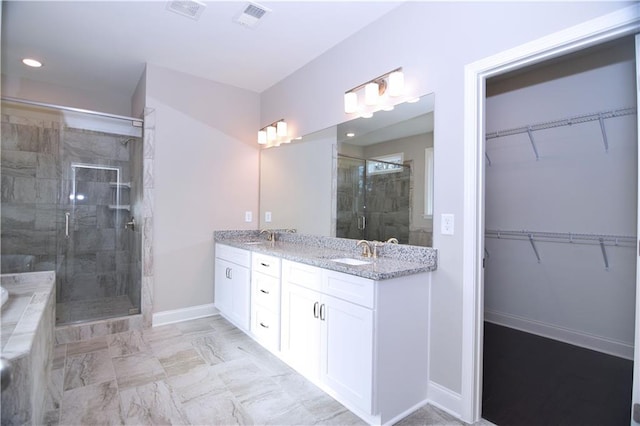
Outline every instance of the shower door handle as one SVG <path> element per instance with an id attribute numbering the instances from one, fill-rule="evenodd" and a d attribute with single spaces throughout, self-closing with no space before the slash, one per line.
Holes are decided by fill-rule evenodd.
<path id="1" fill-rule="evenodd" d="M 365 216 L 358 216 L 357 221 L 357 226 L 358 230 L 364 230 L 366 227 L 366 220 Z"/>
<path id="2" fill-rule="evenodd" d="M 65 212 L 65 238 L 70 238 L 69 230 L 70 214 L 69 212 Z"/>

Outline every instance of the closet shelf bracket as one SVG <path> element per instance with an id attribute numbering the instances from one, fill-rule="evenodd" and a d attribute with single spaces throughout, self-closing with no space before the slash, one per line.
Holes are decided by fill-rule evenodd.
<path id="1" fill-rule="evenodd" d="M 537 249 L 533 238 L 533 234 L 528 234 L 529 241 L 531 245 L 535 255 L 538 263 L 541 263 L 541 260 Z"/>
<path id="2" fill-rule="evenodd" d="M 536 160 L 539 160 L 539 156 L 538 152 L 533 135 L 531 126 L 528 126 L 527 131 L 530 141 L 532 147 L 536 157 Z"/>
<path id="3" fill-rule="evenodd" d="M 601 237 L 599 240 L 599 243 L 602 253 L 605 266 L 605 270 L 609 271 L 609 264 L 605 246 L 603 237 L 602 239 Z"/>
<path id="4" fill-rule="evenodd" d="M 608 154 L 608 148 L 609 150 L 607 135 L 604 120 L 603 114 L 599 112 L 598 119 L 599 121 L 602 134 L 605 150 Z"/>

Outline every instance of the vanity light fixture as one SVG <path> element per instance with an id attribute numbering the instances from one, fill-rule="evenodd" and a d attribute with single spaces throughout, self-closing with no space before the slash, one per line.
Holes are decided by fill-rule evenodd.
<path id="1" fill-rule="evenodd" d="M 283 142 L 287 143 L 291 141 L 287 139 L 288 135 L 287 124 L 283 118 L 266 126 L 259 130 L 258 135 L 258 143 L 262 145 L 273 143 L 279 144 Z"/>
<path id="2" fill-rule="evenodd" d="M 43 64 L 39 61 L 35 59 L 31 58 L 23 58 L 22 61 L 23 64 L 30 67 L 37 68 L 42 67 Z"/>
<path id="3" fill-rule="evenodd" d="M 380 109 L 389 110 L 393 109 L 393 105 L 390 105 L 384 101 L 386 97 L 398 97 L 403 95 L 404 89 L 404 75 L 401 67 L 400 67 L 353 88 L 344 93 L 344 107 L 345 113 L 350 114 L 360 112 L 360 116 L 366 118 L 371 117 L 375 111 Z M 357 93 L 364 91 L 364 95 L 363 104 L 361 104 Z"/>

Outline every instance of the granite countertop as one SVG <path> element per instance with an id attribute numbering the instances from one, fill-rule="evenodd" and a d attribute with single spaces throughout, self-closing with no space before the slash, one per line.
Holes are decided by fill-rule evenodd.
<path id="1" fill-rule="evenodd" d="M 277 232 L 276 242 L 269 242 L 264 235 L 260 235 L 258 231 L 215 231 L 214 236 L 215 242 L 255 252 L 274 256 L 285 259 L 374 280 L 384 280 L 414 274 L 434 271 L 437 267 L 437 252 L 434 248 L 392 244 L 385 244 L 378 248 L 379 252 L 379 258 L 368 258 L 361 255 L 362 247 L 356 247 L 357 240 L 338 238 L 313 236 L 286 232 Z M 352 265 L 331 260 L 340 258 L 356 259 L 371 262 L 363 265 Z"/>

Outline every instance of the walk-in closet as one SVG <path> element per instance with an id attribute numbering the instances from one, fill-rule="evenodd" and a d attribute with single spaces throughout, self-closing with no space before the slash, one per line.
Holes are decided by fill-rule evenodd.
<path id="1" fill-rule="evenodd" d="M 499 425 L 626 425 L 630 423 L 635 317 L 638 172 L 638 150 L 635 37 L 627 37 L 489 79 L 486 90 L 485 237 L 484 267 L 483 417 Z"/>

